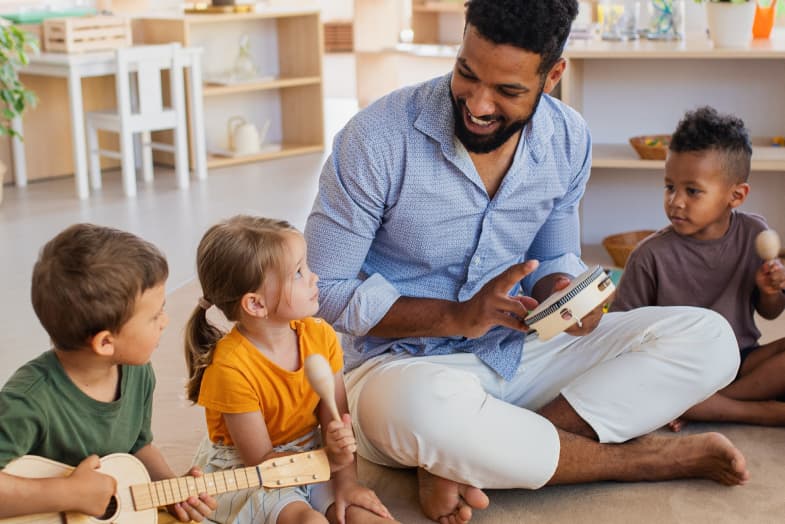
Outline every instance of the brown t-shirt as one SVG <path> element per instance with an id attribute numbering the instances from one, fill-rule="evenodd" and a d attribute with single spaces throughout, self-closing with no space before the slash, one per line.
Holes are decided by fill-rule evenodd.
<path id="1" fill-rule="evenodd" d="M 754 322 L 754 304 L 757 294 L 754 274 L 763 262 L 755 250 L 755 239 L 758 233 L 768 227 L 762 216 L 736 211 L 731 214 L 730 228 L 722 238 L 713 240 L 698 240 L 678 234 L 669 226 L 655 233 L 642 242 L 632 253 L 625 267 L 610 311 L 624 311 L 645 306 L 697 306 L 711 309 L 723 315 L 733 327 L 740 349 L 756 346 L 760 333 Z"/>

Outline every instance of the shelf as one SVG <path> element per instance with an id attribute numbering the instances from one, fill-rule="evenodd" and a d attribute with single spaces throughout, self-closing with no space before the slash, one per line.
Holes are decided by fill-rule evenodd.
<path id="1" fill-rule="evenodd" d="M 301 86 L 313 85 L 317 85 L 321 83 L 321 78 L 317 76 L 309 77 L 281 78 L 274 80 L 270 80 L 258 82 L 238 83 L 230 85 L 225 85 L 205 84 L 203 88 L 203 96 L 207 97 L 212 96 L 278 89 Z"/>
<path id="2" fill-rule="evenodd" d="M 178 41 L 187 46 L 198 46 L 204 49 L 202 60 L 203 71 L 225 71 L 237 53 L 238 34 L 248 34 L 250 52 L 262 75 L 243 82 L 234 81 L 230 74 L 216 78 L 213 73 L 202 79 L 202 91 L 205 110 L 205 138 L 208 145 L 208 169 L 320 152 L 324 151 L 323 101 L 321 81 L 323 40 L 318 8 L 282 6 L 265 8 L 253 13 L 199 14 L 137 19 L 147 44 Z M 226 117 L 233 114 L 242 115 L 250 121 L 260 123 L 270 120 L 270 133 L 266 138 L 272 142 L 284 144 L 278 149 L 265 149 L 255 154 L 239 156 L 222 156 L 219 149 L 210 154 L 210 147 L 227 142 Z"/>
<path id="3" fill-rule="evenodd" d="M 628 144 L 621 144 L 593 143 L 592 168 L 657 170 L 663 170 L 665 162 L 660 160 L 641 160 L 633 148 Z M 751 164 L 752 171 L 785 171 L 785 148 L 772 146 L 761 146 L 755 145 L 753 149 L 753 154 Z"/>
<path id="4" fill-rule="evenodd" d="M 464 6 L 462 2 L 428 2 L 418 5 L 416 4 L 412 6 L 412 11 L 415 13 L 452 13 L 463 14 L 465 10 Z"/>
<path id="5" fill-rule="evenodd" d="M 208 155 L 207 164 L 209 168 L 215 168 L 254 162 L 281 158 L 298 155 L 312 153 L 321 153 L 324 149 L 323 145 L 319 144 L 308 145 L 296 144 L 284 144 L 280 150 L 242 156 L 226 157 L 212 154 Z"/>
<path id="6" fill-rule="evenodd" d="M 714 48 L 712 43 L 704 34 L 689 34 L 685 40 L 677 41 L 655 41 L 643 39 L 627 42 L 606 41 L 597 39 L 579 40 L 574 38 L 568 42 L 564 52 L 565 57 L 572 60 L 579 59 L 734 59 L 785 59 L 785 31 L 775 30 L 770 39 L 754 39 L 748 48 Z"/>

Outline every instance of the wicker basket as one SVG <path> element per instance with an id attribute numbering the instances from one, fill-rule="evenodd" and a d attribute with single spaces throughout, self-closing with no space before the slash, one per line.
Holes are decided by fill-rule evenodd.
<path id="1" fill-rule="evenodd" d="M 671 135 L 663 134 L 661 135 L 648 135 L 631 137 L 629 141 L 632 146 L 637 152 L 641 159 L 648 160 L 664 160 L 666 157 L 668 146 L 670 142 Z"/>
<path id="2" fill-rule="evenodd" d="M 603 239 L 603 245 L 608 252 L 616 266 L 623 268 L 629 256 L 636 246 L 644 239 L 656 231 L 653 230 L 641 230 L 621 233 L 609 236 Z"/>

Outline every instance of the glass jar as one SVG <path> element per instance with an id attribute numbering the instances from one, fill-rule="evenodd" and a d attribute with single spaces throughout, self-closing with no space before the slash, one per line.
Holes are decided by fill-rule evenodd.
<path id="1" fill-rule="evenodd" d="M 598 20 L 601 30 L 601 38 L 604 40 L 633 40 L 638 38 L 638 24 L 640 13 L 640 4 L 639 0 L 605 0 L 598 5 Z"/>
<path id="2" fill-rule="evenodd" d="M 647 38 L 653 40 L 678 40 L 684 38 L 685 30 L 685 4 L 684 0 L 649 0 L 648 7 L 649 22 L 647 34 Z"/>

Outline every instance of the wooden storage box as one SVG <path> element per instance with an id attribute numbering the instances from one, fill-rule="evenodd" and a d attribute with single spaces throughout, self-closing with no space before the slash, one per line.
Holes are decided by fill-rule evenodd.
<path id="1" fill-rule="evenodd" d="M 347 52 L 352 52 L 354 48 L 353 39 L 353 23 L 350 21 L 333 21 L 329 22 L 324 22 L 323 26 L 324 34 L 324 51 L 328 53 Z"/>
<path id="2" fill-rule="evenodd" d="M 129 19 L 110 16 L 92 16 L 88 17 L 75 17 L 44 20 L 43 26 L 43 47 L 45 51 L 72 53 L 113 50 L 118 48 L 130 46 L 132 42 L 132 33 Z"/>

